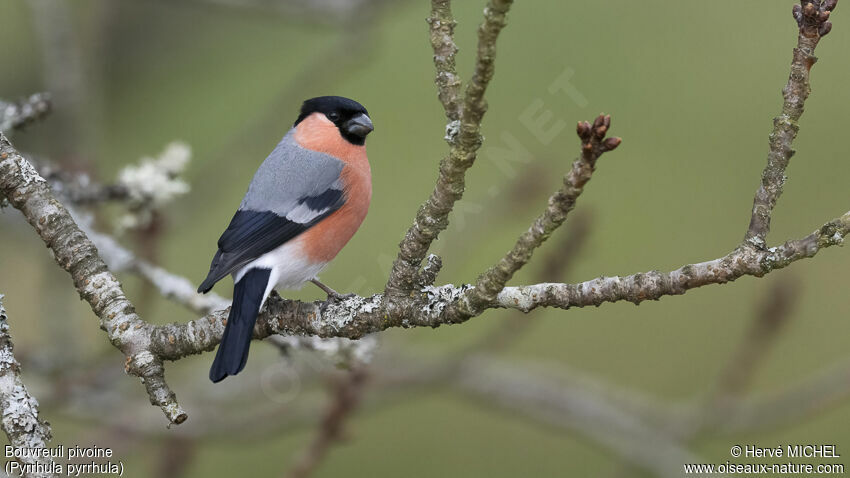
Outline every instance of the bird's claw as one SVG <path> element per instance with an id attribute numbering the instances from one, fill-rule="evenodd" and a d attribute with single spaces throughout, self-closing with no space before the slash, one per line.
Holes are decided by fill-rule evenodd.
<path id="1" fill-rule="evenodd" d="M 353 298 L 357 296 L 357 294 L 351 293 L 346 294 L 342 294 L 335 292 L 332 294 L 328 294 L 327 299 L 330 302 L 341 302 Z"/>
<path id="2" fill-rule="evenodd" d="M 341 294 L 317 280 L 318 279 L 313 279 L 310 281 L 323 290 L 327 295 L 327 300 L 330 302 L 340 302 L 345 300 L 356 296 L 356 294 Z"/>

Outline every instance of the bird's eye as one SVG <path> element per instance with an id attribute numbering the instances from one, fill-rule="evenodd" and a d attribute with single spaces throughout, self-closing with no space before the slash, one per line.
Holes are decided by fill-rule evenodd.
<path id="1" fill-rule="evenodd" d="M 339 114 L 335 112 L 332 112 L 327 115 L 327 118 L 333 122 L 335 122 L 339 120 Z"/>

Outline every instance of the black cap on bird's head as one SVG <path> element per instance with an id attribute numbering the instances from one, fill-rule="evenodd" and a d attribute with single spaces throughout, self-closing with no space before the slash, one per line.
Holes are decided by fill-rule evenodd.
<path id="1" fill-rule="evenodd" d="M 302 121 L 313 113 L 321 113 L 336 125 L 344 139 L 356 145 L 364 145 L 366 137 L 374 128 L 367 111 L 360 103 L 344 97 L 334 96 L 323 96 L 306 100 L 302 105 L 299 115 L 293 126 L 297 126 Z"/>

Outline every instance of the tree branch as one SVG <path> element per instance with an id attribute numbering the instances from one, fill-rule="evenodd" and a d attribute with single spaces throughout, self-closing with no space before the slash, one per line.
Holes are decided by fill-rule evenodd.
<path id="1" fill-rule="evenodd" d="M 785 180 L 785 171 L 794 152 L 792 145 L 799 129 L 798 122 L 804 110 L 804 104 L 811 91 L 809 82 L 810 70 L 817 60 L 813 53 L 821 37 L 829 33 L 832 26 L 828 19 L 831 12 L 837 4 L 837 0 L 804 0 L 794 7 L 793 13 L 799 27 L 798 44 L 794 50 L 789 79 L 783 90 L 784 101 L 781 114 L 774 119 L 774 128 L 769 141 L 770 148 L 767 164 L 763 172 L 761 184 L 754 198 L 751 220 L 744 241 L 758 248 L 764 248 L 766 237 L 769 232 L 772 211 L 782 191 Z"/>
<path id="2" fill-rule="evenodd" d="M 439 25 L 438 34 L 434 33 L 436 21 L 432 21 L 432 44 L 435 48 L 435 61 L 440 98 L 449 119 L 446 132 L 446 138 L 450 146 L 449 154 L 441 161 L 439 177 L 433 191 L 428 199 L 420 208 L 400 245 L 399 253 L 393 264 L 385 291 L 391 295 L 402 295 L 423 285 L 418 271 L 432 243 L 448 225 L 448 217 L 455 204 L 463 195 L 466 171 L 472 166 L 482 142 L 480 131 L 482 118 L 487 108 L 484 94 L 494 72 L 495 44 L 500 32 L 506 24 L 506 15 L 513 0 L 490 0 L 484 10 L 484 20 L 478 30 L 478 49 L 474 73 L 466 89 L 460 116 L 456 119 L 458 85 L 454 82 L 456 74 L 453 68 L 453 44 L 451 18 L 448 1 L 434 0 L 432 18 L 447 23 Z M 390 307 L 389 313 L 394 316 L 397 312 L 394 307 Z"/>
<path id="3" fill-rule="evenodd" d="M 710 261 L 686 265 L 676 270 L 668 272 L 651 271 L 627 276 L 602 277 L 577 284 L 557 284 L 549 283 L 505 288 L 497 297 L 493 306 L 508 308 L 517 308 L 526 312 L 540 306 L 564 308 L 581 307 L 625 300 L 637 304 L 646 300 L 656 300 L 667 295 L 681 295 L 691 289 L 710 284 L 721 284 L 733 281 L 743 276 L 761 277 L 774 270 L 783 268 L 798 260 L 812 257 L 824 248 L 842 244 L 844 236 L 850 233 L 850 211 L 831 221 L 804 238 L 789 241 L 782 245 L 765 250 L 756 250 L 750 247 L 740 246 L 726 256 Z"/>
<path id="4" fill-rule="evenodd" d="M 28 470 L 25 476 L 40 477 L 51 477 L 56 476 L 53 470 L 53 461 L 51 457 L 42 455 L 38 452 L 47 448 L 47 444 L 52 438 L 50 425 L 39 417 L 38 401 L 30 395 L 20 375 L 20 364 L 14 357 L 12 339 L 10 335 L 6 312 L 2 303 L 4 295 L 0 294 L 0 409 L 2 409 L 2 419 L 0 423 L 12 447 L 26 449 L 29 453 L 15 459 Z"/>
<path id="5" fill-rule="evenodd" d="M 51 105 L 50 96 L 46 93 L 37 93 L 32 95 L 28 98 L 17 102 L 7 102 L 0 100 L 0 131 L 5 131 L 22 128 L 28 124 L 45 116 L 50 112 L 52 104 Z"/>
<path id="6" fill-rule="evenodd" d="M 0 191 L 16 209 L 20 211 L 53 253 L 58 264 L 70 274 L 81 297 L 88 302 L 110 340 L 127 357 L 125 368 L 127 372 L 140 378 L 146 388 L 152 403 L 160 407 L 172 423 L 180 424 L 188 417 L 177 402 L 174 394 L 165 382 L 162 361 L 150 352 L 150 336 L 151 326 L 138 317 L 132 304 L 126 297 L 120 284 L 100 257 L 95 246 L 79 228 L 67 210 L 52 194 L 46 182 L 36 171 L 33 166 L 16 151 L 6 137 L 0 132 Z"/>
<path id="7" fill-rule="evenodd" d="M 546 209 L 517 241 L 512 249 L 495 265 L 480 275 L 474 288 L 470 289 L 456 304 L 452 304 L 445 313 L 450 321 L 461 322 L 486 310 L 513 275 L 531 260 L 534 250 L 541 246 L 556 229 L 562 225 L 570 211 L 574 208 L 578 197 L 594 171 L 596 162 L 601 155 L 616 148 L 621 142 L 620 138 L 614 137 L 606 139 L 605 136 L 610 125 L 610 116 L 599 115 L 592 126 L 587 122 L 578 123 L 577 133 L 582 141 L 582 151 L 563 180 L 563 186 L 550 197 Z"/>
<path id="8" fill-rule="evenodd" d="M 130 193 L 127 187 L 121 184 L 102 184 L 93 180 L 86 174 L 72 173 L 48 164 L 43 164 L 39 161 L 33 161 L 40 175 L 50 183 L 52 189 L 72 204 L 80 206 L 86 206 L 115 201 L 128 202 L 130 198 Z"/>
<path id="9" fill-rule="evenodd" d="M 761 429 L 773 428 L 800 420 L 806 417 L 825 412 L 850 398 L 850 362 L 846 359 L 820 371 L 781 391 L 745 399 L 731 400 L 726 408 L 727 412 L 725 419 L 709 422 L 705 431 L 713 435 L 727 435 L 738 434 L 742 431 L 750 432 Z"/>
<path id="10" fill-rule="evenodd" d="M 737 347 L 719 376 L 709 404 L 709 409 L 721 409 L 728 400 L 742 395 L 749 386 L 758 369 L 780 336 L 790 318 L 795 304 L 799 299 L 800 285 L 780 276 L 780 280 L 771 287 L 760 305 L 741 342 Z"/>
<path id="11" fill-rule="evenodd" d="M 455 380 L 455 385 L 468 394 L 472 394 L 479 399 L 484 398 L 485 402 L 546 424 L 575 432 L 602 446 L 639 467 L 661 477 L 680 477 L 682 463 L 699 463 L 699 458 L 674 440 L 643 422 L 640 417 L 623 410 L 617 403 L 579 387 L 556 383 L 546 377 L 541 377 L 532 370 L 489 358 L 485 360 L 467 359 L 462 366 L 462 372 Z"/>
<path id="12" fill-rule="evenodd" d="M 461 99 L 454 66 L 453 21 L 447 0 L 432 0 L 431 30 L 440 99 L 446 111 L 449 152 L 441 163 L 439 178 L 431 195 L 418 212 L 402 243 L 383 294 L 309 303 L 285 300 L 273 293 L 259 317 L 254 336 L 260 339 L 273 334 L 355 338 L 394 327 L 430 327 L 461 322 L 490 308 L 511 308 L 527 312 L 539 306 L 570 308 L 627 300 L 636 303 L 669 295 L 676 295 L 704 285 L 729 282 L 746 275 L 759 277 L 842 242 L 850 230 L 850 211 L 807 236 L 767 250 L 764 245 L 772 209 L 778 197 L 803 101 L 808 94 L 808 69 L 814 61 L 812 53 L 819 37 L 829 32 L 828 13 L 836 1 L 806 1 L 795 12 L 801 29 L 782 117 L 778 120 L 762 185 L 754 201 L 753 220 L 745 242 L 724 257 L 664 273 L 655 271 L 623 277 L 602 277 L 578 284 L 546 283 L 517 287 L 504 287 L 513 274 L 529 261 L 533 252 L 564 220 L 591 174 L 598 155 L 619 145 L 619 138 L 603 139 L 609 125 L 607 117 L 598 118 L 594 125 L 580 123 L 578 131 L 583 140 L 583 153 L 566 178 L 564 187 L 551 198 L 547 209 L 496 267 L 483 274 L 476 285 L 431 287 L 440 266 L 439 258 L 431 256 L 424 270 L 419 270 L 434 239 L 447 227 L 449 214 L 463 193 L 466 171 L 472 166 L 481 143 L 480 124 L 487 107 L 484 94 L 492 77 L 496 40 L 504 25 L 511 0 L 489 0 L 478 34 L 479 40 L 474 73 Z M 228 310 L 218 310 L 190 323 L 153 326 L 140 319 L 94 245 L 32 167 L 0 133 L 0 192 L 22 213 L 53 252 L 57 261 L 72 277 L 80 296 L 88 301 L 113 344 L 127 356 L 127 371 L 141 378 L 153 403 L 161 407 L 173 424 L 187 419 L 164 380 L 163 360 L 175 360 L 215 348 L 223 332 Z M 139 266 L 138 261 L 127 259 L 124 266 L 158 281 L 166 271 Z M 100 241 L 106 256 L 121 247 Z M 199 312 L 206 312 L 212 305 L 194 305 Z"/>
<path id="13" fill-rule="evenodd" d="M 462 98 L 461 91 L 462 83 L 456 71 L 455 58 L 458 49 L 454 41 L 454 30 L 456 24 L 451 11 L 451 0 L 431 0 L 432 12 L 427 21 L 430 26 L 430 39 L 434 55 L 434 61 L 436 72 L 435 82 L 438 88 L 438 97 L 445 110 L 449 122 L 459 121 L 462 113 Z"/>
<path id="14" fill-rule="evenodd" d="M 803 238 L 787 242 L 781 246 L 762 251 L 742 246 L 722 258 L 684 266 L 674 271 L 663 273 L 655 271 L 627 276 L 602 277 L 577 284 L 545 283 L 503 289 L 487 307 L 516 309 L 527 312 L 541 306 L 562 308 L 581 307 L 625 300 L 636 303 L 669 295 L 680 295 L 691 289 L 711 284 L 726 283 L 746 275 L 759 277 L 799 260 L 814 256 L 820 249 L 843 243 L 843 237 L 850 233 L 850 211 Z M 435 327 L 456 322 L 444 312 L 473 286 L 469 285 L 455 286 L 450 284 L 438 287 L 428 286 L 411 296 L 387 298 L 381 294 L 365 297 L 350 297 L 343 300 L 323 302 L 305 302 L 286 300 L 273 293 L 267 301 L 267 307 L 260 313 L 254 336 L 258 340 L 274 334 L 356 338 L 395 327 Z M 152 327 L 152 349 L 162 360 L 174 360 L 213 349 L 221 338 L 228 311 L 220 310 L 187 324 L 171 324 Z M 384 302 L 390 299 L 398 311 L 398 316 L 384 313 Z"/>
<path id="15" fill-rule="evenodd" d="M 357 407 L 368 375 L 363 366 L 356 366 L 333 386 L 333 398 L 324 415 L 317 435 L 300 457 L 293 468 L 285 475 L 290 478 L 303 478 L 309 476 L 318 466 L 327 454 L 331 446 L 342 439 L 344 431 L 343 427 L 346 420 Z"/>
<path id="16" fill-rule="evenodd" d="M 113 273 L 130 272 L 138 275 L 156 288 L 162 296 L 180 304 L 197 314 L 205 314 L 228 307 L 231 301 L 224 298 L 213 292 L 206 294 L 199 294 L 195 287 L 189 279 L 172 273 L 162 268 L 135 256 L 133 252 L 120 245 L 113 237 L 91 229 L 85 220 L 79 219 L 73 209 L 69 210 L 80 228 L 96 246 L 103 260 Z"/>

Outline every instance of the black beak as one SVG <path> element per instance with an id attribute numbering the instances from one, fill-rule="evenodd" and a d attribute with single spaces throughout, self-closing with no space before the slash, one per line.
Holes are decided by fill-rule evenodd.
<path id="1" fill-rule="evenodd" d="M 367 115 L 362 113 L 347 121 L 344 125 L 345 130 L 350 134 L 363 138 L 365 138 L 368 134 L 374 130 L 373 123 Z"/>

